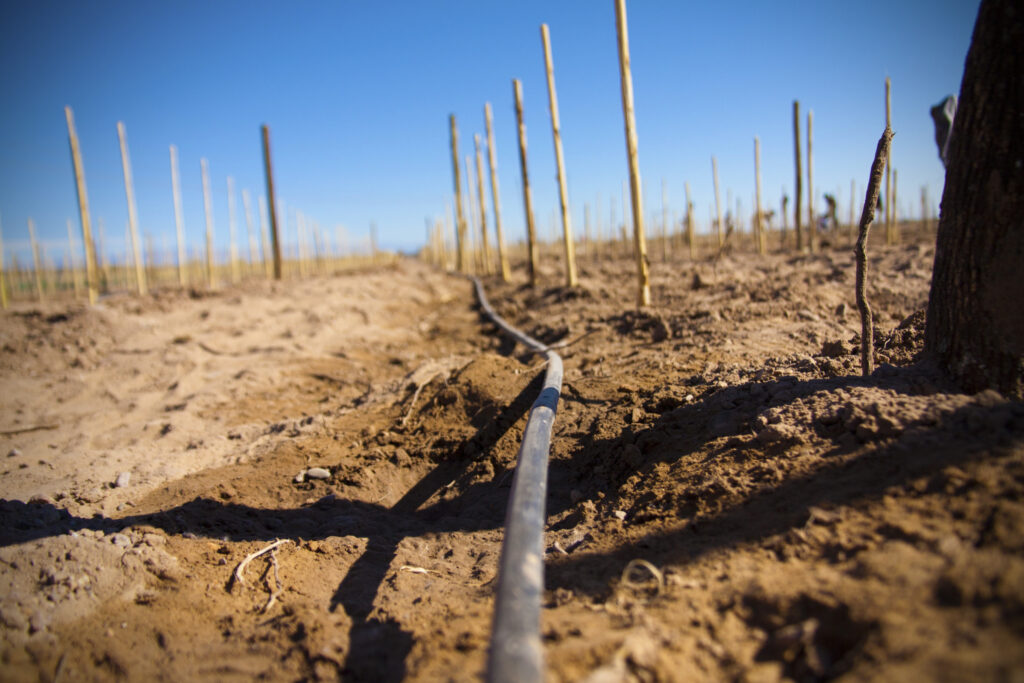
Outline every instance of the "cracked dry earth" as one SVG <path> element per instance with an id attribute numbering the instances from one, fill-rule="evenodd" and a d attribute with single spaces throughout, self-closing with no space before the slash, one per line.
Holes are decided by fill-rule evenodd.
<path id="1" fill-rule="evenodd" d="M 476 680 L 484 671 L 502 526 L 518 443 L 544 367 L 479 317 L 469 283 L 408 260 L 393 267 L 279 284 L 253 283 L 209 293 L 164 292 L 145 299 L 114 297 L 95 307 L 22 304 L 3 314 L 1 331 L 0 662 L 10 680 Z M 859 373 L 852 251 L 843 244 L 814 255 L 733 253 L 694 261 L 677 252 L 652 259 L 654 306 L 640 313 L 633 304 L 634 271 L 622 255 L 580 253 L 581 287 L 563 289 L 554 251 L 546 257 L 539 288 L 487 279 L 488 298 L 503 317 L 547 343 L 561 342 L 566 371 L 550 465 L 543 637 L 550 680 L 1020 680 L 1024 672 L 1024 406 L 991 392 L 964 396 L 918 361 L 933 250 L 926 235 L 901 246 L 872 248 L 870 297 L 876 309 L 878 371 L 866 378 Z M 234 578 L 242 560 L 280 539 L 284 543 L 256 557 Z"/>

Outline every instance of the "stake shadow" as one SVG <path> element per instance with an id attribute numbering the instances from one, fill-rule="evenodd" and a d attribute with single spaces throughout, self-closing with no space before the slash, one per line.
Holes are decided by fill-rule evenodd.
<path id="1" fill-rule="evenodd" d="M 818 436 L 833 440 L 819 467 L 808 473 L 755 489 L 742 499 L 717 512 L 698 514 L 699 506 L 683 492 L 673 513 L 687 523 L 650 533 L 612 549 L 595 553 L 580 552 L 557 558 L 548 565 L 546 589 L 564 588 L 594 596 L 603 594 L 629 561 L 640 556 L 656 564 L 687 564 L 713 551 L 760 541 L 806 524 L 812 507 L 833 507 L 882 497 L 887 490 L 932 475 L 932 487 L 941 485 L 935 477 L 944 468 L 978 458 L 983 451 L 994 459 L 1024 448 L 1024 427 L 1019 416 L 1024 414 L 1024 404 L 1007 402 L 995 405 L 973 402 L 945 414 L 939 424 L 917 424 L 905 433 L 908 438 L 879 439 L 876 446 L 862 443 L 846 429 L 817 424 Z M 613 492 L 633 474 L 653 470 L 654 465 L 699 457 L 704 464 L 717 458 L 745 459 L 744 446 L 753 435 L 752 422 L 769 405 L 753 401 L 726 410 L 721 406 L 757 383 L 770 395 L 780 382 L 750 383 L 719 392 L 690 405 L 666 412 L 650 426 L 626 429 L 623 436 L 612 439 L 583 438 L 571 458 L 577 471 L 608 469 L 607 476 L 594 477 L 585 484 L 578 481 L 572 486 L 586 488 L 583 498 L 594 499 L 597 491 Z M 820 391 L 855 386 L 890 389 L 902 394 L 921 395 L 938 391 L 929 375 L 921 376 L 921 368 L 889 369 L 880 375 L 785 382 L 783 405 Z M 982 443 L 968 425 L 986 424 L 999 410 L 1006 414 L 1008 407 L 1017 418 L 1006 424 L 997 442 Z M 630 520 L 655 498 L 653 493 L 638 493 L 633 498 L 633 507 L 610 492 L 603 502 L 607 508 L 628 510 Z M 643 454 L 639 463 L 631 464 L 618 456 L 624 444 L 636 444 Z M 570 491 L 551 488 L 550 502 L 555 510 L 568 508 Z M 571 529 L 583 520 L 575 512 L 549 528 L 550 532 Z M 757 444 L 771 456 L 784 453 L 790 443 Z M 725 445 L 707 450 L 710 442 L 724 437 Z M 553 472 L 569 463 L 552 462 Z"/>
<path id="2" fill-rule="evenodd" d="M 130 526 L 150 526 L 175 535 L 185 534 L 236 541 L 268 541 L 286 537 L 298 541 L 350 535 L 368 538 L 364 553 L 352 564 L 330 601 L 330 612 L 342 608 L 351 620 L 348 651 L 341 673 L 356 680 L 401 681 L 405 676 L 405 659 L 412 646 L 412 637 L 397 621 L 371 617 L 376 596 L 403 538 L 427 534 L 501 528 L 511 482 L 500 473 L 491 481 L 480 483 L 465 481 L 476 461 L 463 455 L 469 441 L 486 454 L 528 411 L 543 383 L 542 371 L 505 407 L 478 428 L 476 434 L 450 449 L 450 455 L 435 466 L 391 506 L 326 496 L 312 505 L 294 509 L 265 509 L 200 497 L 166 510 L 117 518 L 98 517 L 79 518 L 48 503 L 28 503 L 0 500 L 0 548 L 90 528 L 109 534 Z M 438 492 L 461 479 L 460 495 L 427 504 Z"/>

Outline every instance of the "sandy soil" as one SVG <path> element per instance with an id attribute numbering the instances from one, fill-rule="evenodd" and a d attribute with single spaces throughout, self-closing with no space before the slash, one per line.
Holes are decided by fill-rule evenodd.
<path id="1" fill-rule="evenodd" d="M 19 305 L 0 324 L 0 660 L 5 680 L 475 680 L 484 670 L 504 512 L 519 439 L 544 368 L 479 316 L 468 282 L 407 260 L 394 267 L 276 285 L 252 283 L 211 293 L 164 292 L 145 299 L 112 298 L 93 308 L 65 304 Z M 549 343 L 560 342 L 567 372 L 552 447 L 543 630 L 551 680 L 1021 680 L 1024 670 L 1024 406 L 991 392 L 964 396 L 918 362 L 933 250 L 925 240 L 873 251 L 870 296 L 877 309 L 879 370 L 860 377 L 851 250 L 826 248 L 819 256 L 734 254 L 693 261 L 678 253 L 653 257 L 654 308 L 636 311 L 631 264 L 613 253 L 580 254 L 581 287 L 563 289 L 552 252 L 539 288 L 487 280 L 490 302 L 510 321 Z M 279 540 L 280 545 L 234 574 L 246 556 Z"/>

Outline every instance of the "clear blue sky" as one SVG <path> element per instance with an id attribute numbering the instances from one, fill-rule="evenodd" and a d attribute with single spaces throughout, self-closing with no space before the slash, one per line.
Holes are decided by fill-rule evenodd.
<path id="1" fill-rule="evenodd" d="M 600 200 L 605 224 L 612 198 L 621 217 L 621 184 L 627 173 L 612 0 L 485 2 L 4 2 L 0 11 L 0 206 L 5 246 L 27 256 L 28 216 L 56 259 L 63 255 L 67 217 L 80 233 L 63 106 L 73 107 L 84 158 L 93 223 L 104 220 L 109 251 L 122 254 L 127 213 L 116 129 L 119 119 L 127 128 L 141 227 L 159 247 L 175 243 L 168 144 L 179 147 L 187 238 L 200 247 L 204 233 L 199 158 L 210 160 L 218 245 L 225 246 L 228 232 L 226 175 L 257 196 L 264 190 L 259 125 L 270 124 L 278 196 L 332 233 L 339 223 L 356 240 L 376 221 L 383 246 L 413 250 L 424 242 L 424 218 L 442 216 L 452 191 L 447 115 L 457 115 L 462 155 L 472 152 L 472 133 L 484 133 L 483 102 L 493 103 L 504 225 L 513 240 L 524 233 L 511 79 L 523 80 L 531 178 L 540 233 L 547 235 L 558 198 L 539 24 L 550 25 L 570 196 L 577 231 L 582 229 L 583 206 Z M 783 189 L 793 195 L 792 99 L 814 112 L 815 189 L 820 210 L 824 191 L 837 192 L 844 218 L 852 178 L 862 194 L 874 148 L 884 125 L 884 78 L 893 79 L 894 159 L 903 210 L 917 216 L 922 184 L 938 204 L 944 173 L 936 153 L 928 108 L 958 88 L 978 4 L 975 0 L 832 2 L 633 2 L 628 7 L 641 171 L 647 191 L 646 212 L 660 211 L 662 178 L 667 183 L 670 209 L 682 210 L 684 180 L 691 184 L 699 228 L 704 229 L 713 199 L 710 156 L 717 155 L 723 188 L 730 188 L 749 216 L 754 189 L 753 137 L 761 137 L 764 202 L 776 208 Z M 245 234 L 239 197 L 239 231 Z"/>

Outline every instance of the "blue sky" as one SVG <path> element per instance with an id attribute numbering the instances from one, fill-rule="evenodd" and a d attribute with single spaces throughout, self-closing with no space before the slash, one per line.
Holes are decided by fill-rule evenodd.
<path id="1" fill-rule="evenodd" d="M 613 1 L 497 2 L 4 2 L 0 12 L 0 206 L 5 248 L 27 258 L 27 218 L 31 216 L 49 252 L 59 259 L 65 250 L 67 217 L 80 233 L 63 106 L 74 108 L 94 225 L 102 218 L 110 255 L 122 254 L 127 211 L 116 129 L 118 120 L 126 124 L 141 227 L 159 249 L 174 246 L 174 228 L 168 144 L 179 147 L 186 232 L 190 247 L 201 247 L 204 231 L 199 158 L 210 162 L 218 247 L 225 248 L 228 232 L 227 175 L 256 196 L 264 193 L 259 126 L 270 125 L 278 195 L 333 235 L 340 224 L 355 242 L 376 222 L 383 246 L 413 250 L 424 242 L 424 218 L 442 216 L 452 191 L 447 115 L 458 116 L 461 155 L 472 154 L 472 134 L 484 132 L 483 104 L 493 103 L 504 229 L 513 240 L 525 233 L 511 80 L 523 80 L 531 179 L 540 234 L 548 235 L 558 198 L 539 24 L 549 23 L 574 224 L 581 231 L 584 205 L 598 203 L 606 225 L 612 199 L 621 219 L 621 184 L 627 178 Z M 683 181 L 690 182 L 699 229 L 704 229 L 713 197 L 710 156 L 717 155 L 724 198 L 728 187 L 750 215 L 754 189 L 753 138 L 761 137 L 764 203 L 776 208 L 783 189 L 793 195 L 792 100 L 800 99 L 802 111 L 814 110 L 815 189 L 820 210 L 822 191 L 837 192 L 845 219 L 851 178 L 862 194 L 873 151 L 884 124 L 884 78 L 893 80 L 894 157 L 903 211 L 918 215 L 921 185 L 938 205 L 944 173 L 937 157 L 928 108 L 958 88 L 978 4 L 975 0 L 927 2 L 633 2 L 628 7 L 640 164 L 646 190 L 646 213 L 660 212 L 662 179 L 667 185 L 670 211 L 683 209 Z M 239 195 L 239 235 L 245 234 Z"/>

